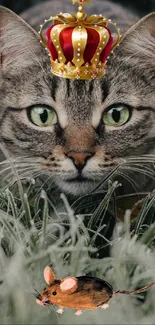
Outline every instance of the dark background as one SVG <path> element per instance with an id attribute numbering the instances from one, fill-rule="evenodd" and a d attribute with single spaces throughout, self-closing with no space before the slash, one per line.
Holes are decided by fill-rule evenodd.
<path id="1" fill-rule="evenodd" d="M 127 8 L 128 7 L 142 16 L 143 15 L 155 10 L 155 0 L 113 0 L 113 2 L 121 3 L 123 6 Z M 24 10 L 30 7 L 35 4 L 40 3 L 38 2 L 42 2 L 45 0 L 28 0 L 24 1 L 18 0 L 0 0 L 0 4 L 7 7 L 11 9 L 17 13 L 19 13 Z M 64 1 L 62 0 L 61 0 L 59 1 Z"/>

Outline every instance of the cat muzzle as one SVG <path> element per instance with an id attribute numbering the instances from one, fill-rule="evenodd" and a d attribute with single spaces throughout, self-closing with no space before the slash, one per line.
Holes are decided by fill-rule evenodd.
<path id="1" fill-rule="evenodd" d="M 89 152 L 79 152 L 71 151 L 67 153 L 66 156 L 72 160 L 74 165 L 75 165 L 76 169 L 81 173 L 81 172 L 85 166 L 87 162 L 94 154 L 95 153 Z"/>

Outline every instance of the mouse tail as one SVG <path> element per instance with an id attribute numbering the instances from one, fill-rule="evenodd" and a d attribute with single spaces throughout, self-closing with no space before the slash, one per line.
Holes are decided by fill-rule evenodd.
<path id="1" fill-rule="evenodd" d="M 155 281 L 152 282 L 146 286 L 140 289 L 132 291 L 122 290 L 118 290 L 113 293 L 118 294 L 116 293 L 131 295 L 129 294 L 133 295 L 131 294 L 136 294 L 144 292 L 149 289 L 149 288 L 155 284 Z"/>

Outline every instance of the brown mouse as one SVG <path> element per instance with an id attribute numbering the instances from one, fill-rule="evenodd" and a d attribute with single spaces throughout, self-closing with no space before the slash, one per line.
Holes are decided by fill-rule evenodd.
<path id="1" fill-rule="evenodd" d="M 138 290 L 133 291 L 119 290 L 115 291 L 111 285 L 107 282 L 99 278 L 86 276 L 72 277 L 67 277 L 63 279 L 59 279 L 55 277 L 53 272 L 48 265 L 44 270 L 44 279 L 48 285 L 43 292 L 34 294 L 37 299 L 36 301 L 39 305 L 44 306 L 55 305 L 59 305 L 58 313 L 62 313 L 64 307 L 70 308 L 77 309 L 76 315 L 82 315 L 82 309 L 96 310 L 99 307 L 105 309 L 109 307 L 109 301 L 114 295 L 118 293 L 125 294 L 137 294 L 145 291 L 153 285 L 155 284 L 155 280 L 146 286 Z"/>

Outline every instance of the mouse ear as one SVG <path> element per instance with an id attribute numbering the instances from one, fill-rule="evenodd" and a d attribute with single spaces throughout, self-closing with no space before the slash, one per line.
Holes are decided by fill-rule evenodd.
<path id="1" fill-rule="evenodd" d="M 61 282 L 60 287 L 61 291 L 66 292 L 70 292 L 70 293 L 75 291 L 77 288 L 77 279 L 73 277 L 68 277 L 66 278 Z"/>
<path id="2" fill-rule="evenodd" d="M 49 285 L 53 283 L 55 279 L 54 273 L 53 272 L 49 266 L 46 266 L 44 270 L 44 276 L 45 282 Z"/>

